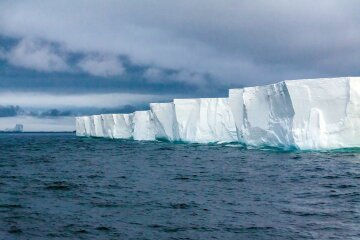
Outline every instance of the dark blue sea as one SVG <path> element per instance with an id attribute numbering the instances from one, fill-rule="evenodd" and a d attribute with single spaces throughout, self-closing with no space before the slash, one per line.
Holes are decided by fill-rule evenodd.
<path id="1" fill-rule="evenodd" d="M 102 139 L 78 138 L 73 134 L 50 134 L 29 133 L 25 134 L 0 134 L 0 239 L 206 239 L 360 239 L 360 151 L 314 152 L 283 152 L 272 150 L 248 150 L 239 146 L 174 144 L 163 142 L 142 142 Z"/>

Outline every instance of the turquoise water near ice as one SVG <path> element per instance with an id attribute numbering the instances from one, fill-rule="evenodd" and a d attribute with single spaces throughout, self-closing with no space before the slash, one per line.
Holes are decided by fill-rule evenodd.
<path id="1" fill-rule="evenodd" d="M 84 138 L 78 138 L 73 134 L 46 134 L 34 133 L 12 134 L 0 134 L 0 239 L 360 239 L 360 151 L 312 152 L 287 152 L 244 149 L 238 146 L 182 144 L 175 144 L 163 142 L 145 142 Z"/>

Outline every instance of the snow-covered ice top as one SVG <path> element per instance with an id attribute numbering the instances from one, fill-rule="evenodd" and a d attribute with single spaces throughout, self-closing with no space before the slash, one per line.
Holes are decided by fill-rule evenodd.
<path id="1" fill-rule="evenodd" d="M 338 78 L 295 80 L 281 82 L 264 86 L 249 87 L 238 89 L 230 89 L 228 98 L 175 99 L 170 103 L 151 103 L 149 111 L 138 111 L 132 114 L 108 114 L 78 117 L 76 119 L 76 132 L 78 136 L 85 136 L 118 138 L 140 140 L 161 140 L 203 143 L 218 142 L 236 142 L 255 147 L 267 146 L 288 149 L 294 148 L 301 149 L 328 149 L 360 147 L 360 77 L 344 77 Z"/>

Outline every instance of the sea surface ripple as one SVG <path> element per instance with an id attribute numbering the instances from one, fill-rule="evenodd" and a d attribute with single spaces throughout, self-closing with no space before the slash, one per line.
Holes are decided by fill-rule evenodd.
<path id="1" fill-rule="evenodd" d="M 252 150 L 221 145 L 174 144 L 163 142 L 145 142 L 84 138 L 78 138 L 73 134 L 0 134 L 0 239 L 360 239 L 360 151 L 328 152 L 287 152 Z"/>

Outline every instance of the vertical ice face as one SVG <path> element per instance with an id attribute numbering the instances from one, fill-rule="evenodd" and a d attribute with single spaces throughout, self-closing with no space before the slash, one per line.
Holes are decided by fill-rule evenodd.
<path id="1" fill-rule="evenodd" d="M 233 115 L 230 107 L 228 98 L 201 98 L 200 103 L 199 125 L 197 131 L 197 138 L 199 142 L 233 142 L 237 141 L 237 133 Z"/>
<path id="2" fill-rule="evenodd" d="M 188 142 L 192 142 L 196 141 L 196 131 L 198 123 L 199 115 L 200 103 L 200 99 L 174 99 L 175 111 L 180 139 L 183 141 Z"/>
<path id="3" fill-rule="evenodd" d="M 155 125 L 153 119 L 153 117 L 151 111 L 137 111 L 134 113 L 133 124 L 133 136 L 134 140 L 155 140 Z"/>
<path id="4" fill-rule="evenodd" d="M 91 136 L 91 132 L 92 118 L 91 116 L 85 116 L 81 117 L 83 118 L 85 130 L 85 136 Z"/>
<path id="5" fill-rule="evenodd" d="M 112 114 L 114 123 L 113 132 L 113 138 L 122 139 L 129 139 L 133 138 L 133 114 Z"/>
<path id="6" fill-rule="evenodd" d="M 244 115 L 243 117 L 244 111 L 243 91 L 243 89 L 230 89 L 229 92 L 229 103 L 234 119 L 236 127 L 238 141 L 242 143 L 244 143 L 243 134 L 243 125 Z"/>
<path id="7" fill-rule="evenodd" d="M 76 117 L 76 136 L 87 136 L 85 127 L 85 123 L 84 118 L 86 117 L 82 117 L 82 116 L 80 117 Z"/>
<path id="8" fill-rule="evenodd" d="M 150 108 L 153 115 L 154 124 L 155 128 L 155 138 L 161 140 L 176 141 L 180 140 L 179 135 L 178 126 L 176 118 L 175 109 L 174 103 L 150 103 Z"/>
<path id="9" fill-rule="evenodd" d="M 93 116 L 89 116 L 87 120 L 86 118 L 86 124 L 85 122 L 86 129 L 89 129 L 89 136 L 94 137 L 96 137 L 95 125 L 94 116 L 93 114 Z"/>
<path id="10" fill-rule="evenodd" d="M 288 148 L 296 147 L 300 149 L 330 149 L 356 147 L 360 147 L 360 78 L 349 77 L 345 78 L 295 80 L 263 86 L 229 90 L 229 98 L 174 99 L 174 103 L 154 103 L 150 104 L 151 111 L 139 111 L 132 114 L 112 114 L 76 117 L 76 135 L 81 136 L 107 137 L 142 140 L 166 139 L 170 141 L 180 141 L 201 143 L 238 141 L 244 144 L 256 147 L 265 146 Z"/>
<path id="11" fill-rule="evenodd" d="M 100 115 L 94 115 L 93 118 L 94 128 L 94 132 L 95 134 L 91 136 L 98 137 L 105 137 L 104 131 L 103 124 L 102 116 Z"/>
<path id="12" fill-rule="evenodd" d="M 292 135 L 292 120 L 294 115 L 294 111 L 291 102 L 290 97 L 284 82 L 264 86 L 244 88 L 243 93 L 244 108 L 243 133 L 244 140 L 247 145 L 256 146 L 267 146 L 287 148 L 294 147 L 294 141 Z"/>
<path id="13" fill-rule="evenodd" d="M 114 121 L 113 114 L 103 114 L 101 115 L 103 123 L 104 137 L 113 138 L 114 132 L 114 127 L 115 123 Z"/>
<path id="14" fill-rule="evenodd" d="M 188 142 L 197 142 L 201 143 L 214 142 L 232 142 L 237 140 L 236 128 L 232 112 L 230 108 L 229 101 L 227 98 L 203 98 L 199 99 L 174 99 L 175 109 L 179 132 L 180 140 Z"/>
<path id="15" fill-rule="evenodd" d="M 343 143 L 346 147 L 359 147 L 360 143 L 360 77 L 353 77 L 348 79 L 349 89 L 349 100 L 347 104 L 346 111 L 347 114 L 344 126 L 341 133 L 339 138 L 339 142 Z"/>
<path id="16" fill-rule="evenodd" d="M 324 149 L 350 147 L 359 146 L 360 133 L 359 130 L 359 88 L 359 78 L 336 78 L 328 79 L 313 79 L 285 81 L 291 98 L 295 113 L 293 121 L 293 134 L 295 142 L 300 149 Z"/>

